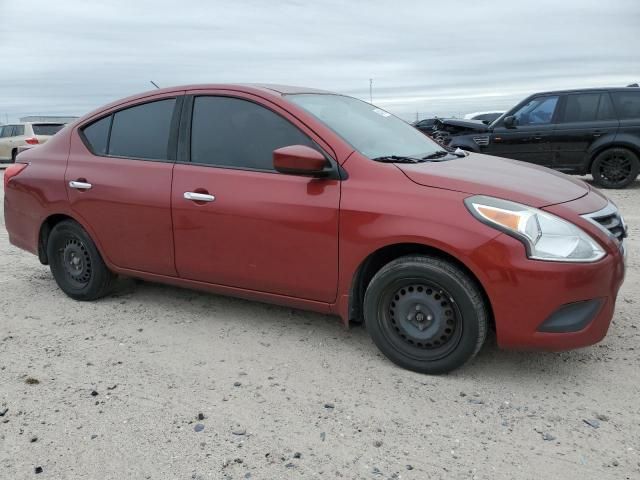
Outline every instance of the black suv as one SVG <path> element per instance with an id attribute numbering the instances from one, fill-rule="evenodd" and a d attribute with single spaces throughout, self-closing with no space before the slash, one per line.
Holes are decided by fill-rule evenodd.
<path id="1" fill-rule="evenodd" d="M 436 120 L 433 137 L 442 143 L 451 147 L 515 159 L 537 164 L 568 173 L 581 174 L 591 173 L 596 184 L 605 188 L 624 188 L 635 180 L 640 168 L 640 87 L 585 89 L 537 93 L 525 99 L 488 126 L 461 120 Z"/>

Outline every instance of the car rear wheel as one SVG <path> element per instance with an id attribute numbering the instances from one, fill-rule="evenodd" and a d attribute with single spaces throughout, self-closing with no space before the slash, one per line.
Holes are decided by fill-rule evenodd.
<path id="1" fill-rule="evenodd" d="M 11 153 L 11 163 L 15 163 L 16 161 L 17 154 L 17 150 L 15 149 L 13 149 Z"/>
<path id="2" fill-rule="evenodd" d="M 458 368 L 477 354 L 485 340 L 489 313 L 487 303 L 474 279 L 456 265 L 443 259 L 427 256 L 404 256 L 385 265 L 372 279 L 365 293 L 364 306 L 365 325 L 376 345 L 389 359 L 400 366 L 420 373 L 435 374 L 445 373 Z"/>
<path id="3" fill-rule="evenodd" d="M 87 301 L 99 298 L 107 294 L 111 287 L 115 276 L 106 266 L 94 243 L 84 229 L 76 222 L 68 220 L 56 224 L 50 233 L 47 245 L 47 253 L 51 271 L 58 285 L 67 295 L 76 300 Z"/>
<path id="4" fill-rule="evenodd" d="M 595 183 L 602 188 L 624 188 L 630 184 L 637 178 L 640 167 L 640 162 L 637 156 L 630 150 L 623 148 L 610 148 L 597 155 L 592 165 L 591 172 Z"/>

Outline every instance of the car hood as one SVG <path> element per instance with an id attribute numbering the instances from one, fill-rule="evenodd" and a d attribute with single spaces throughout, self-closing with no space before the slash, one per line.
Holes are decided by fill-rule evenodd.
<path id="1" fill-rule="evenodd" d="M 489 126 L 481 121 L 477 120 L 451 119 L 437 119 L 434 123 L 435 127 L 439 129 L 445 127 L 453 128 L 457 131 L 464 131 L 473 132 L 484 133 L 489 131 Z"/>
<path id="2" fill-rule="evenodd" d="M 441 162 L 428 162 L 417 164 L 395 164 L 410 180 L 420 185 L 457 191 L 472 194 L 479 194 L 496 197 L 521 203 L 538 208 L 574 200 L 589 193 L 590 188 L 585 182 L 572 178 L 567 175 L 539 166 L 517 161 L 485 155 L 472 153 L 465 157 Z"/>

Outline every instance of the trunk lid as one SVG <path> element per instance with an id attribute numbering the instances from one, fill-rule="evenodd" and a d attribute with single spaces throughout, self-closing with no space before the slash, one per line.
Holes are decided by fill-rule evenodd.
<path id="1" fill-rule="evenodd" d="M 475 194 L 487 195 L 517 202 L 538 208 L 574 200 L 589 193 L 590 187 L 584 182 L 544 167 L 508 159 L 479 154 L 471 154 L 466 157 L 440 162 L 429 162 L 417 164 L 395 164 L 412 181 L 421 185 Z"/>

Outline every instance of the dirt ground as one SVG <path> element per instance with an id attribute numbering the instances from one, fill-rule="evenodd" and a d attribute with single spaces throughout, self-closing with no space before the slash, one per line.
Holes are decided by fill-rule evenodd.
<path id="1" fill-rule="evenodd" d="M 628 272 L 609 334 L 601 344 L 581 350 L 557 354 L 501 352 L 490 337 L 475 361 L 450 375 L 433 378 L 396 368 L 379 353 L 363 328 L 343 329 L 337 318 L 153 284 L 122 280 L 115 294 L 95 303 L 78 303 L 66 297 L 56 286 L 49 271 L 33 256 L 10 246 L 2 218 L 0 238 L 0 478 L 103 479 L 281 479 L 295 478 L 432 479 L 640 479 L 640 312 L 640 180 L 627 190 L 607 192 L 620 207 L 630 227 Z"/>

